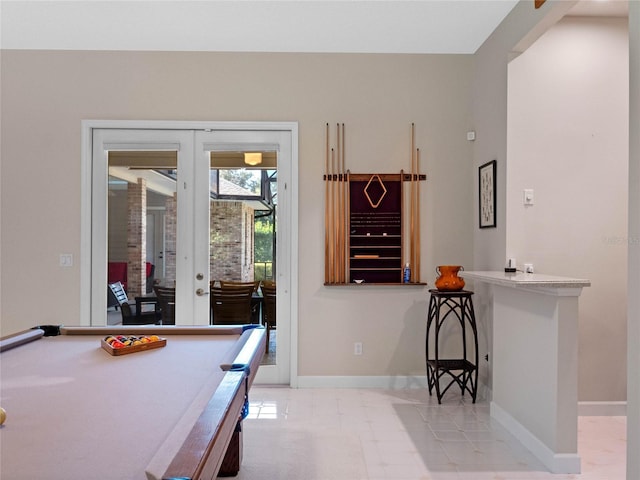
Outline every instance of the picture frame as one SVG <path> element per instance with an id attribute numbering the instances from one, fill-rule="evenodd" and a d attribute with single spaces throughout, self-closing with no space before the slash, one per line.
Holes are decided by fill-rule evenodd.
<path id="1" fill-rule="evenodd" d="M 493 160 L 480 166 L 478 180 L 479 184 L 479 228 L 496 228 L 496 179 L 497 161 Z"/>

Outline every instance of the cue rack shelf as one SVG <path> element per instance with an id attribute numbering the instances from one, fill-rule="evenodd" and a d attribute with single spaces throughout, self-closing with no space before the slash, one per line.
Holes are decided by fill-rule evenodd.
<path id="1" fill-rule="evenodd" d="M 327 124 L 327 147 L 325 183 L 325 286 L 368 285 L 426 285 L 420 281 L 420 266 L 419 183 L 426 180 L 426 175 L 419 173 L 419 150 L 412 154 L 412 172 L 361 174 L 352 173 L 344 168 L 344 124 L 338 124 L 337 137 L 338 149 L 329 149 L 329 129 Z M 403 283 L 403 267 L 407 262 L 411 268 L 410 282 Z M 405 202 L 405 183 L 409 188 L 409 202 Z M 412 124 L 412 151 L 414 137 Z M 409 243 L 409 248 L 405 248 L 405 243 Z"/>

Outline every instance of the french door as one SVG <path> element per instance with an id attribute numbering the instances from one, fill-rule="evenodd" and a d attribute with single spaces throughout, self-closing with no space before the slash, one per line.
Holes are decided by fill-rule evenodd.
<path id="1" fill-rule="evenodd" d="M 108 187 L 115 175 L 125 178 L 124 168 L 118 169 L 114 158 L 126 158 L 132 152 L 145 152 L 144 157 L 172 159 L 164 165 L 167 173 L 164 178 L 156 177 L 161 170 L 151 161 L 148 167 L 155 167 L 143 185 L 146 189 L 152 182 L 156 191 L 162 191 L 175 210 L 171 226 L 168 219 L 162 227 L 166 230 L 175 229 L 175 241 L 162 246 L 162 269 L 157 269 L 156 278 L 167 284 L 174 284 L 176 289 L 176 325 L 208 325 L 210 320 L 209 285 L 212 250 L 210 223 L 212 152 L 251 151 L 275 152 L 278 160 L 278 226 L 276 279 L 278 286 L 277 305 L 278 327 L 276 364 L 261 367 L 258 379 L 261 383 L 291 383 L 291 335 L 296 301 L 292 291 L 296 274 L 291 255 L 296 251 L 294 239 L 297 228 L 297 211 L 293 201 L 295 189 L 291 180 L 297 168 L 297 124 L 268 124 L 208 123 L 204 125 L 181 122 L 173 128 L 150 128 L 148 121 L 143 129 L 138 122 L 93 122 L 99 125 L 88 125 L 85 134 L 91 145 L 91 210 L 87 217 L 90 221 L 90 233 L 83 232 L 90 240 L 90 272 L 83 272 L 90 280 L 90 305 L 80 310 L 90 310 L 90 325 L 106 325 L 106 298 L 107 260 L 110 254 L 108 238 L 109 198 L 114 196 Z M 127 168 L 131 177 L 122 182 L 128 184 L 139 183 L 146 170 L 140 164 Z"/>

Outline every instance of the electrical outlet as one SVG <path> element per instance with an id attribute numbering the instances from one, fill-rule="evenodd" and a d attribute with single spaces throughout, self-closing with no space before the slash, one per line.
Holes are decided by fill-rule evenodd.
<path id="1" fill-rule="evenodd" d="M 354 345 L 354 355 L 362 355 L 363 351 L 363 346 L 362 342 L 355 342 Z"/>

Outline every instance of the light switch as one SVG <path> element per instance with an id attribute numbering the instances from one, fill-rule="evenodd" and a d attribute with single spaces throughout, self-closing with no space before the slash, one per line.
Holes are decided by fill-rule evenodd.
<path id="1" fill-rule="evenodd" d="M 523 200 L 524 205 L 534 205 L 534 190 L 532 189 L 524 189 Z"/>
<path id="2" fill-rule="evenodd" d="M 62 267 L 72 267 L 73 265 L 73 255 L 71 254 L 60 254 L 59 257 L 59 265 Z"/>

